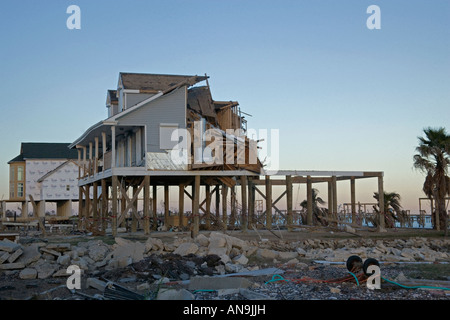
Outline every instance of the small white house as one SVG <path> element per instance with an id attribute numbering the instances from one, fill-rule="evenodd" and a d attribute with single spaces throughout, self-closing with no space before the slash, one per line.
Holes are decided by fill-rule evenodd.
<path id="1" fill-rule="evenodd" d="M 78 156 L 77 152 L 68 148 L 69 143 L 22 143 L 21 146 L 20 154 L 8 162 L 10 168 L 9 191 L 9 200 L 6 202 L 17 202 L 22 203 L 22 211 L 27 213 L 32 209 L 28 205 L 31 199 L 34 201 L 38 209 L 39 216 L 44 216 L 46 211 L 45 206 L 46 202 L 56 202 L 58 216 L 70 216 L 72 208 L 72 200 L 78 200 L 78 178 L 79 168 L 76 161 Z"/>

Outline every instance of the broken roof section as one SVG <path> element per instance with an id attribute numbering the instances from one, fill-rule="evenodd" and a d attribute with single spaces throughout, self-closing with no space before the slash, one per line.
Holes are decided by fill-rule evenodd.
<path id="1" fill-rule="evenodd" d="M 150 93 L 167 92 L 180 86 L 186 84 L 190 86 L 207 79 L 207 76 L 178 75 L 133 73 L 121 73 L 119 75 L 119 87 L 129 90 L 139 90 L 140 93 Z"/>
<path id="2" fill-rule="evenodd" d="M 201 115 L 207 117 L 211 117 L 215 118 L 216 114 L 212 97 L 208 86 L 200 86 L 198 87 L 193 87 L 188 90 L 187 107 L 195 111 Z"/>
<path id="3" fill-rule="evenodd" d="M 236 107 L 240 104 L 235 101 L 214 101 L 211 94 L 209 86 L 199 86 L 195 87 L 192 87 L 188 90 L 187 107 L 191 110 L 203 117 L 207 119 L 210 123 L 223 129 L 230 129 L 230 128 L 226 128 L 222 125 L 218 115 L 221 111 L 230 107 Z"/>

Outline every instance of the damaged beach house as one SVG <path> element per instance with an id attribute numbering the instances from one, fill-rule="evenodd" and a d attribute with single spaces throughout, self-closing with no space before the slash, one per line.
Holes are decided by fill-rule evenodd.
<path id="1" fill-rule="evenodd" d="M 312 187 L 314 183 L 328 183 L 328 211 L 330 219 L 337 214 L 337 182 L 350 181 L 352 220 L 357 222 L 355 180 L 365 178 L 378 178 L 378 192 L 383 193 L 383 172 L 278 170 L 269 173 L 258 156 L 259 141 L 247 137 L 247 114 L 241 111 L 239 103 L 231 100 L 219 101 L 213 99 L 207 76 L 175 75 L 136 73 L 119 73 L 117 88 L 107 91 L 106 98 L 107 118 L 92 125 L 77 139 L 68 145 L 68 149 L 76 153 L 77 176 L 78 200 L 78 228 L 102 235 L 109 229 L 114 236 L 123 227 L 132 232 L 143 230 L 146 235 L 162 225 L 168 230 L 173 227 L 189 230 L 194 237 L 201 229 L 214 230 L 263 228 L 270 229 L 281 223 L 290 230 L 297 224 L 313 224 L 312 201 Z M 306 184 L 308 207 L 306 216 L 300 218 L 293 210 L 293 184 Z M 177 210 L 171 210 L 169 203 L 174 194 L 177 201 Z M 158 215 L 158 202 L 162 204 L 162 213 Z M 279 188 L 276 200 L 272 188 Z M 384 227 L 384 219 L 380 219 L 380 228 Z M 163 190 L 163 195 L 158 194 L 158 189 Z M 284 198 L 284 209 L 280 208 Z M 185 206 L 186 199 L 191 202 Z"/>

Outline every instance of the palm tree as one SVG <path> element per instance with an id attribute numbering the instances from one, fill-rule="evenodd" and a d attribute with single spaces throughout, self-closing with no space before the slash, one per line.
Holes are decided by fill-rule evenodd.
<path id="1" fill-rule="evenodd" d="M 313 188 L 312 189 L 312 207 L 313 215 L 315 222 L 319 222 L 322 224 L 327 224 L 327 222 L 325 222 L 320 218 L 325 215 L 326 215 L 326 212 L 324 208 L 320 208 L 318 204 L 323 205 L 327 203 L 322 199 L 322 198 L 318 196 L 319 191 L 317 189 Z M 307 200 L 303 200 L 300 204 L 301 207 L 305 210 L 307 210 L 308 202 Z"/>
<path id="2" fill-rule="evenodd" d="M 418 137 L 420 143 L 416 148 L 417 153 L 414 157 L 414 168 L 426 173 L 425 181 L 423 186 L 423 190 L 427 197 L 435 201 L 436 209 L 436 218 L 432 215 L 435 230 L 444 227 L 447 235 L 447 215 L 445 201 L 446 196 L 450 194 L 450 178 L 448 175 L 448 169 L 450 165 L 450 136 L 443 127 L 435 129 L 430 127 L 423 130 L 426 137 Z"/>
<path id="3" fill-rule="evenodd" d="M 400 195 L 395 192 L 384 192 L 384 208 L 383 212 L 385 212 L 385 227 L 393 228 L 395 224 L 395 220 L 402 215 L 402 207 L 400 203 L 401 199 Z M 379 193 L 374 191 L 374 198 L 379 202 Z M 378 206 L 374 206 L 374 211 L 379 212 Z"/>

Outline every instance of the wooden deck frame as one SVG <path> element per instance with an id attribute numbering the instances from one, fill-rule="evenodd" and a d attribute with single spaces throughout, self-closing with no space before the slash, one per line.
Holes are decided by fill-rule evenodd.
<path id="1" fill-rule="evenodd" d="M 94 176 L 80 179 L 80 193 L 84 199 L 85 206 L 81 206 L 80 217 L 87 221 L 91 218 L 102 223 L 95 224 L 98 230 L 106 230 L 105 224 L 108 208 L 112 208 L 108 218 L 112 228 L 113 235 L 117 235 L 117 229 L 131 211 L 131 231 L 136 233 L 139 224 L 147 235 L 151 232 L 150 217 L 154 218 L 153 229 L 156 230 L 156 188 L 164 185 L 164 222 L 168 218 L 169 212 L 168 208 L 169 190 L 170 186 L 178 186 L 178 214 L 180 227 L 184 227 L 185 195 L 192 201 L 192 214 L 190 218 L 190 228 L 192 236 L 198 235 L 201 224 L 207 230 L 211 229 L 213 223 L 220 228 L 239 228 L 244 231 L 253 228 L 258 224 L 269 230 L 272 228 L 273 210 L 284 219 L 289 230 L 293 231 L 293 189 L 295 184 L 307 184 L 307 199 L 311 200 L 313 184 L 318 183 L 328 183 L 328 205 L 330 222 L 337 213 L 337 183 L 341 181 L 350 181 L 350 188 L 353 224 L 359 215 L 356 211 L 356 180 L 363 178 L 378 178 L 378 192 L 383 192 L 383 172 L 335 172 L 305 171 L 281 171 L 274 174 L 257 174 L 246 171 L 234 172 L 202 170 L 183 172 L 165 172 L 145 170 L 133 175 L 108 175 L 97 173 L 98 179 Z M 256 192 L 265 200 L 265 211 L 258 216 L 255 208 Z M 234 187 L 229 187 L 214 178 L 225 176 L 235 179 L 236 183 Z M 281 186 L 285 188 L 277 198 L 273 200 L 272 191 L 273 186 Z M 313 225 L 312 205 L 308 205 L 306 225 Z M 90 198 L 90 185 L 96 190 L 100 184 L 105 191 Z M 137 205 L 139 199 L 143 200 L 143 215 L 138 214 Z M 277 205 L 283 198 L 286 202 L 286 214 Z M 380 215 L 379 231 L 384 229 L 384 220 Z M 200 191 L 203 186 L 206 194 L 205 199 L 200 199 Z M 212 199 L 215 199 L 215 216 L 211 211 Z M 119 168 L 119 172 L 134 172 L 126 168 Z M 82 223 L 80 228 L 88 228 L 88 224 Z M 150 197 L 150 186 L 153 186 L 153 196 Z M 191 194 L 185 187 L 192 186 Z M 259 188 L 264 184 L 264 192 Z M 299 173 L 308 174 L 299 177 Z M 143 198 L 138 196 L 144 192 Z M 131 189 L 133 194 L 128 195 Z M 236 195 L 240 192 L 240 198 Z"/>

